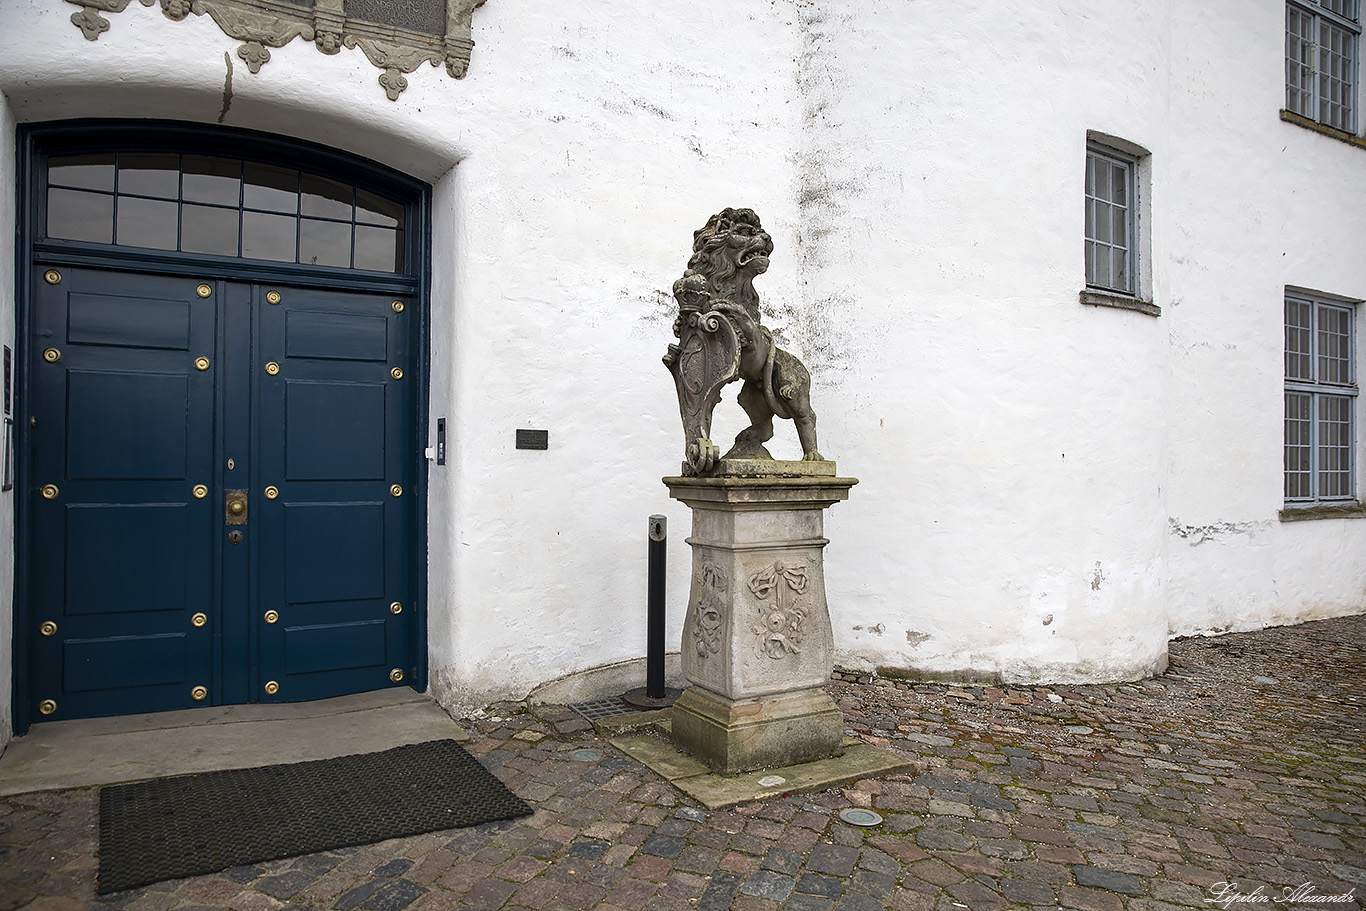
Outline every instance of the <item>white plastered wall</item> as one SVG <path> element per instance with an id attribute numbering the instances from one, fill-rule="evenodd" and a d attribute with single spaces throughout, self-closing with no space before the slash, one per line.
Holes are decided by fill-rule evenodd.
<path id="1" fill-rule="evenodd" d="M 1278 119 L 1283 105 L 1284 8 L 1280 3 L 1253 8 L 1226 0 L 1215 4 L 1174 4 L 1171 174 L 1172 218 L 1179 241 L 1170 265 L 1173 300 L 1166 320 L 1171 336 L 1170 508 L 1170 626 L 1175 636 L 1248 629 L 1366 611 L 1366 520 L 1341 518 L 1283 523 L 1277 515 L 1283 504 L 1284 290 L 1290 285 L 1358 300 L 1366 299 L 1366 257 L 1358 255 L 1366 234 L 1366 198 L 1366 151 Z M 1366 363 L 1365 311 L 1357 308 L 1357 368 Z M 1366 438 L 1358 438 L 1357 496 L 1362 497 Z M 1366 415 L 1360 400 L 1356 408 L 1359 437 Z"/>
<path id="2" fill-rule="evenodd" d="M 432 691 L 451 709 L 466 709 L 569 673 L 643 654 L 647 515 L 670 518 L 669 643 L 677 646 L 688 585 L 688 510 L 668 499 L 658 477 L 676 472 L 683 446 L 672 382 L 658 359 L 671 339 L 671 282 L 683 272 L 694 228 L 726 204 L 755 207 L 777 245 L 770 272 L 757 282 L 778 337 L 811 367 L 823 452 L 862 483 L 828 514 L 827 580 L 838 660 L 844 665 L 1022 680 L 1132 679 L 1162 667 L 1167 635 L 1357 611 L 1366 607 L 1366 522 L 1280 523 L 1280 296 L 1286 283 L 1366 298 L 1363 268 L 1308 238 L 1366 236 L 1365 213 L 1341 202 L 1366 197 L 1360 150 L 1278 121 L 1282 10 L 1148 0 L 1121 5 L 873 0 L 736 4 L 491 1 L 474 14 L 474 58 L 464 81 L 423 66 L 397 102 L 388 102 L 358 50 L 327 56 L 296 39 L 253 76 L 207 16 L 176 23 L 133 3 L 96 42 L 85 41 L 57 0 L 0 3 L 0 88 L 19 122 L 101 115 L 219 122 L 308 139 L 373 158 L 434 185 L 430 419 L 448 418 L 448 465 L 429 467 L 429 650 Z M 1142 193 L 1146 285 L 1163 316 L 1082 306 L 1082 169 L 1088 130 L 1147 148 Z M 717 410 L 713 438 L 724 447 L 744 423 L 731 393 Z M 549 451 L 515 450 L 516 428 L 548 430 Z M 799 456 L 790 424 L 769 447 L 781 458 Z M 13 174 L 11 124 L 0 141 L 0 173 Z"/>
<path id="3" fill-rule="evenodd" d="M 1166 206 L 1160 164 L 1167 152 L 1165 3 L 1148 2 L 1098 10 L 1092 5 L 961 3 L 951 7 L 862 0 L 814 26 L 811 95 L 816 99 L 813 182 L 834 190 L 835 201 L 807 209 L 822 256 L 813 297 L 836 302 L 833 367 L 820 375 L 824 445 L 861 483 L 829 519 L 828 579 L 838 661 L 851 666 L 1024 681 L 1135 678 L 1160 669 L 1165 663 L 1165 328 L 1161 320 L 1133 312 L 1082 306 L 1082 183 L 1088 129 L 1139 143 L 1159 162 L 1146 199 L 1150 283 L 1165 298 Z"/>
<path id="4" fill-rule="evenodd" d="M 750 205 L 762 212 L 788 260 L 770 288 L 796 287 L 791 169 L 793 34 L 781 10 L 761 5 L 744 14 L 681 2 L 645 7 L 626 1 L 555 7 L 501 0 L 476 13 L 476 49 L 468 78 L 457 81 L 428 66 L 408 75 L 410 88 L 391 103 L 376 82 L 379 72 L 357 50 L 326 57 L 302 40 L 276 50 L 258 74 L 247 73 L 236 47 L 206 16 L 171 23 L 157 10 L 131 4 L 94 43 L 68 21 L 73 8 L 47 0 L 20 0 L 0 6 L 0 85 L 20 122 L 95 116 L 168 118 L 245 127 L 307 139 L 375 159 L 434 184 L 430 419 L 448 418 L 448 464 L 429 467 L 429 676 L 434 693 L 451 709 L 469 708 L 578 670 L 644 653 L 646 518 L 666 512 L 674 538 L 669 589 L 679 599 L 686 590 L 688 510 L 669 500 L 658 478 L 676 471 L 682 450 L 672 381 L 661 362 L 673 317 L 668 290 L 685 265 L 693 229 L 725 205 Z M 516 428 L 548 429 L 551 449 L 541 453 L 513 449 Z M 673 605 L 670 640 L 680 636 L 682 605 Z"/>

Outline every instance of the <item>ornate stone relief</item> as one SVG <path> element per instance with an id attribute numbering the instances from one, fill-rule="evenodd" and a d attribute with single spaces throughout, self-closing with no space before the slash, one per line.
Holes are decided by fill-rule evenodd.
<path id="1" fill-rule="evenodd" d="M 226 35 L 244 42 L 236 52 L 254 74 L 271 59 L 270 48 L 281 48 L 297 37 L 314 42 L 321 52 L 334 55 L 342 48 L 359 48 L 374 65 L 385 71 L 377 78 L 389 99 L 394 101 L 409 84 L 405 76 L 426 61 L 434 66 L 444 64 L 449 76 L 460 79 L 466 74 L 473 45 L 471 34 L 472 13 L 486 0 L 444 0 L 444 31 L 424 31 L 412 26 L 429 27 L 431 7 L 443 0 L 419 0 L 371 5 L 376 12 L 367 11 L 364 19 L 346 11 L 355 0 L 138 0 L 146 7 L 158 2 L 165 16 L 178 22 L 190 14 L 210 16 Z M 111 27 L 103 13 L 121 13 L 133 0 L 64 0 L 81 8 L 70 19 L 91 42 Z"/>
<path id="2" fill-rule="evenodd" d="M 719 653 L 721 649 L 726 598 L 727 580 L 725 570 L 713 563 L 708 562 L 701 564 L 694 589 L 698 592 L 698 600 L 694 606 L 696 618 L 694 637 L 697 655 L 702 658 Z"/>
<path id="3" fill-rule="evenodd" d="M 803 626 L 806 614 L 796 602 L 798 596 L 805 593 L 810 578 L 807 564 L 787 565 L 777 562 L 751 576 L 747 587 L 758 600 L 759 620 L 751 628 L 756 637 L 756 653 L 778 661 L 791 654 L 799 654 L 801 643 L 805 633 Z"/>

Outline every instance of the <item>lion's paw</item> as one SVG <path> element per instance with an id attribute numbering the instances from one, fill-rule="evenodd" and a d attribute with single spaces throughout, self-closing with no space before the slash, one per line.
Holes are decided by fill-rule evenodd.
<path id="1" fill-rule="evenodd" d="M 803 461 L 825 461 L 825 459 L 818 450 L 812 449 L 804 454 Z"/>

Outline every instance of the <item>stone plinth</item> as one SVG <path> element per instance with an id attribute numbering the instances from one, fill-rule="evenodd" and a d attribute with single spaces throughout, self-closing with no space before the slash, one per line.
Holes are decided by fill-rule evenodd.
<path id="1" fill-rule="evenodd" d="M 832 635 L 825 594 L 823 566 L 823 510 L 846 497 L 856 479 L 836 477 L 832 462 L 769 462 L 770 474 L 759 476 L 750 461 L 732 467 L 723 459 L 714 477 L 665 477 L 671 496 L 691 506 L 693 570 L 681 652 L 683 673 L 691 686 L 674 706 L 672 728 L 676 743 L 724 774 L 811 761 L 836 755 L 842 743 L 842 716 L 823 688 L 832 671 Z"/>

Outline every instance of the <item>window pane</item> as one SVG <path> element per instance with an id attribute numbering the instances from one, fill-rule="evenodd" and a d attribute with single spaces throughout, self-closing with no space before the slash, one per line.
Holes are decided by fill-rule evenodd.
<path id="1" fill-rule="evenodd" d="M 1285 475 L 1285 495 L 1287 499 L 1302 499 L 1314 496 L 1311 486 L 1310 409 L 1310 395 L 1303 393 L 1289 393 L 1285 393 L 1285 445 L 1284 449 Z"/>
<path id="2" fill-rule="evenodd" d="M 118 201 L 116 242 L 120 245 L 172 250 L 177 249 L 177 221 L 178 207 L 176 202 L 120 196 Z"/>
<path id="3" fill-rule="evenodd" d="M 1113 165 L 1111 170 L 1112 202 L 1117 206 L 1127 206 L 1127 168 L 1120 165 Z"/>
<path id="4" fill-rule="evenodd" d="M 113 241 L 113 197 L 105 194 L 53 188 L 48 190 L 47 237 L 107 244 Z"/>
<path id="5" fill-rule="evenodd" d="M 121 153 L 118 162 L 118 192 L 169 199 L 177 199 L 179 192 L 179 156 L 175 154 L 153 154 Z"/>
<path id="6" fill-rule="evenodd" d="M 187 201 L 236 206 L 240 204 L 240 178 L 242 163 L 238 160 L 186 155 L 184 159 L 183 198 Z"/>
<path id="7" fill-rule="evenodd" d="M 1319 32 L 1319 72 L 1318 89 L 1320 93 L 1320 119 L 1325 123 L 1343 130 L 1352 130 L 1352 101 L 1355 95 L 1354 81 L 1356 36 L 1320 17 L 1318 24 Z"/>
<path id="8" fill-rule="evenodd" d="M 182 208 L 182 224 L 181 251 L 188 252 L 232 256 L 238 256 L 238 241 L 239 211 L 232 209 L 185 204 Z"/>
<path id="9" fill-rule="evenodd" d="M 1110 169 L 1107 162 L 1101 161 L 1097 161 L 1097 165 L 1095 171 L 1095 179 L 1094 194 L 1097 198 L 1107 200 L 1111 199 L 1110 174 Z"/>
<path id="10" fill-rule="evenodd" d="M 364 190 L 356 189 L 356 222 L 395 227 L 400 225 L 403 212 L 403 204 L 379 196 Z"/>
<path id="11" fill-rule="evenodd" d="M 354 189 L 349 185 L 318 176 L 305 173 L 301 175 L 302 201 L 302 214 L 351 221 Z"/>
<path id="12" fill-rule="evenodd" d="M 48 184 L 69 187 L 113 191 L 114 187 L 114 154 L 104 154 L 62 156 L 49 159 L 48 172 Z"/>
<path id="13" fill-rule="evenodd" d="M 390 229 L 357 225 L 355 229 L 355 241 L 354 268 L 388 272 L 397 272 L 402 270 L 403 264 L 401 251 L 403 232 Z"/>
<path id="14" fill-rule="evenodd" d="M 1319 376 L 1318 381 L 1322 383 L 1345 384 L 1351 382 L 1350 365 L 1350 312 L 1341 308 L 1321 306 L 1318 311 Z"/>
<path id="15" fill-rule="evenodd" d="M 1114 244 L 1127 248 L 1128 244 L 1127 229 L 1127 210 L 1115 207 L 1111 211 L 1112 220 L 1111 231 Z"/>
<path id="16" fill-rule="evenodd" d="M 1311 344 L 1311 329 L 1312 305 L 1306 301 L 1287 299 L 1285 303 L 1286 378 L 1308 380 L 1312 379 Z"/>
<path id="17" fill-rule="evenodd" d="M 1086 281 L 1088 285 L 1097 285 L 1102 284 L 1101 278 L 1097 273 L 1097 268 L 1096 264 L 1097 256 L 1097 245 L 1092 241 L 1088 240 L 1085 244 L 1085 269 Z"/>
<path id="18" fill-rule="evenodd" d="M 1319 417 L 1318 425 L 1319 439 L 1319 496 L 1323 498 L 1342 498 L 1350 495 L 1351 401 L 1345 396 L 1320 396 L 1318 401 Z"/>
<path id="19" fill-rule="evenodd" d="M 1104 243 L 1109 243 L 1110 239 L 1109 229 L 1110 225 L 1109 205 L 1099 201 L 1092 201 L 1094 212 L 1092 239 Z"/>
<path id="20" fill-rule="evenodd" d="M 1125 250 L 1121 248 L 1112 248 L 1112 260 L 1111 287 L 1116 290 L 1131 291 L 1127 278 L 1127 255 Z"/>
<path id="21" fill-rule="evenodd" d="M 296 217 L 250 212 L 244 212 L 242 216 L 242 257 L 289 262 L 296 262 Z"/>
<path id="22" fill-rule="evenodd" d="M 347 223 L 309 219 L 302 219 L 300 223 L 300 239 L 299 262 L 304 264 L 333 266 L 345 268 L 350 267 L 351 240 L 351 225 Z"/>
<path id="23" fill-rule="evenodd" d="M 296 170 L 247 163 L 244 168 L 243 203 L 245 207 L 292 214 L 298 212 L 299 174 Z"/>

